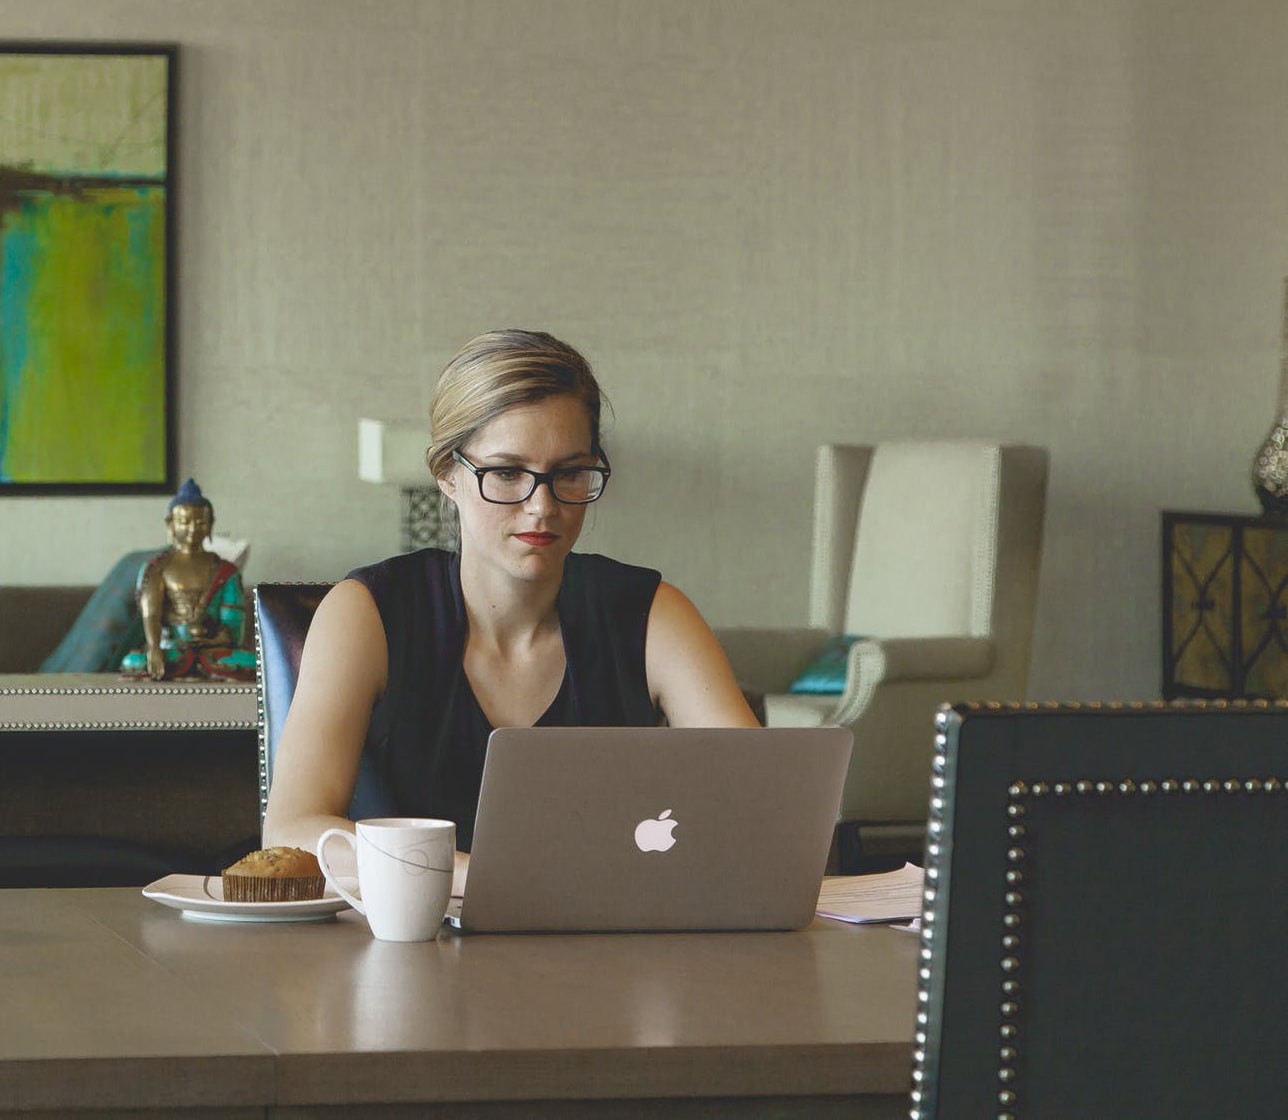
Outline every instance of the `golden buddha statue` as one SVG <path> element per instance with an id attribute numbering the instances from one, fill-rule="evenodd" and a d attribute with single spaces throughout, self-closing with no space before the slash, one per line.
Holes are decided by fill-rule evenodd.
<path id="1" fill-rule="evenodd" d="M 240 574 L 235 566 L 204 546 L 214 526 L 213 506 L 190 477 L 169 504 L 166 519 L 170 547 L 148 559 L 139 572 L 136 594 L 146 645 L 125 655 L 120 666 L 123 673 L 158 680 L 194 677 L 233 680 L 254 680 L 255 660 L 252 652 L 240 648 L 244 636 L 245 602 Z"/>

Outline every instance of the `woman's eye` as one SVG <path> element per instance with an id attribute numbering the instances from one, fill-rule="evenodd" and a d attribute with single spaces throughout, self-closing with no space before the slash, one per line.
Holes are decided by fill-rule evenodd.
<path id="1" fill-rule="evenodd" d="M 527 473 L 522 470 L 516 469 L 502 468 L 491 472 L 500 482 L 517 482 Z"/>

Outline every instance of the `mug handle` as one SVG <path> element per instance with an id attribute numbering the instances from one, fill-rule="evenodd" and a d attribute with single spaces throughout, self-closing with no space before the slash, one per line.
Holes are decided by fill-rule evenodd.
<path id="1" fill-rule="evenodd" d="M 353 849 L 356 856 L 356 836 L 347 830 L 336 828 L 329 828 L 322 833 L 317 842 L 316 855 L 326 881 L 352 908 L 365 916 L 366 911 L 360 899 L 354 896 L 341 885 L 330 869 L 325 854 L 325 847 L 329 839 L 336 837 L 344 839 Z"/>

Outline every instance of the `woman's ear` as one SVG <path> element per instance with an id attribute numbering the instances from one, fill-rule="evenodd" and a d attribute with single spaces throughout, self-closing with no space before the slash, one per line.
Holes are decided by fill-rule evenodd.
<path id="1" fill-rule="evenodd" d="M 455 502 L 455 480 L 451 475 L 447 475 L 436 478 L 437 485 L 441 493 L 450 501 Z"/>

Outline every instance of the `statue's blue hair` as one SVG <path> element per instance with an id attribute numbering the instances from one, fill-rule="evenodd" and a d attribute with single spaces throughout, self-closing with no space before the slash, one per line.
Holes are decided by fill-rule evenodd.
<path id="1" fill-rule="evenodd" d="M 189 477 L 169 503 L 167 509 L 168 513 L 178 506 L 182 505 L 187 506 L 202 505 L 210 507 L 211 503 L 204 496 L 193 478 Z"/>

